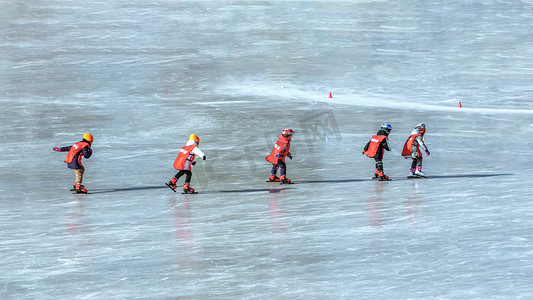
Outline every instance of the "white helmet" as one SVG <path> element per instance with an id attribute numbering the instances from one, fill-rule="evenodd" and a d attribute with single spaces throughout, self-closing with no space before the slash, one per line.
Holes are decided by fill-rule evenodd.
<path id="1" fill-rule="evenodd" d="M 414 129 L 418 131 L 423 134 L 425 133 L 426 129 L 426 128 L 425 124 L 421 123 L 417 123 L 419 124 L 415 125 Z"/>

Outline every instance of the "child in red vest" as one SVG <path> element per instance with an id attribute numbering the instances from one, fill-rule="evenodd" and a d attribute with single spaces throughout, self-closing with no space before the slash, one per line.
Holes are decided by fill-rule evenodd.
<path id="1" fill-rule="evenodd" d="M 384 174 L 383 167 L 383 158 L 385 150 L 390 151 L 391 150 L 388 143 L 388 136 L 392 128 L 390 124 L 385 123 L 382 124 L 380 129 L 365 146 L 361 154 L 364 154 L 371 158 L 374 158 L 376 162 L 376 167 L 375 174 L 373 178 L 382 181 L 388 181 L 391 179 L 386 175 Z"/>
<path id="2" fill-rule="evenodd" d="M 289 128 L 283 130 L 276 143 L 270 155 L 265 158 L 268 162 L 273 164 L 269 178 L 269 181 L 281 181 L 281 183 L 292 183 L 290 179 L 286 178 L 286 169 L 285 156 L 292 160 L 292 156 L 290 152 L 290 144 L 294 131 Z M 280 169 L 280 176 L 279 179 L 276 175 L 278 169 Z"/>
<path id="3" fill-rule="evenodd" d="M 178 180 L 181 176 L 186 175 L 185 182 L 183 188 L 184 193 L 195 193 L 195 191 L 191 186 L 190 188 L 190 183 L 192 176 L 191 166 L 197 164 L 194 161 L 196 155 L 200 156 L 204 160 L 206 160 L 206 156 L 198 147 L 200 141 L 199 137 L 194 134 L 191 134 L 187 143 L 186 142 L 186 146 L 181 148 L 179 153 L 173 165 L 175 169 L 180 171 L 165 185 L 169 186 L 175 193 L 176 188 L 177 188 L 176 184 Z"/>
<path id="4" fill-rule="evenodd" d="M 64 161 L 70 169 L 74 169 L 76 178 L 73 186 L 73 190 L 77 193 L 89 193 L 86 189 L 82 184 L 83 176 L 85 169 L 81 163 L 83 157 L 90 158 L 93 152 L 91 148 L 92 143 L 94 139 L 90 133 L 84 133 L 82 141 L 78 142 L 71 146 L 59 147 L 54 147 L 53 150 L 59 152 L 64 152 L 68 151 L 67 155 Z"/>
<path id="5" fill-rule="evenodd" d="M 409 176 L 407 177 L 425 177 L 425 175 L 422 171 L 422 162 L 423 158 L 420 149 L 424 150 L 429 157 L 430 153 L 425 144 L 423 136 L 424 136 L 426 129 L 425 124 L 419 122 L 414 128 L 404 145 L 401 155 L 406 159 L 411 158 L 412 160 Z"/>

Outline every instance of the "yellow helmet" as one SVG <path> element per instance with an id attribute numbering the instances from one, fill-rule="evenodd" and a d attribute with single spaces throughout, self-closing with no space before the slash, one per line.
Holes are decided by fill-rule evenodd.
<path id="1" fill-rule="evenodd" d="M 191 134 L 189 138 L 191 140 L 195 141 L 198 146 L 200 141 L 199 137 L 194 134 Z"/>
<path id="2" fill-rule="evenodd" d="M 94 139 L 92 135 L 90 133 L 86 133 L 83 135 L 83 139 L 89 142 L 90 143 L 92 143 Z"/>

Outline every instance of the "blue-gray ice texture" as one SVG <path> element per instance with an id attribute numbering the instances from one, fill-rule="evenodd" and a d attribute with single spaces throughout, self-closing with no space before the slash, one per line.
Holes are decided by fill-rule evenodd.
<path id="1" fill-rule="evenodd" d="M 528 1 L 422 1 L 416 0 L 294 1 L 2 1 L 0 9 L 0 299 L 533 299 L 533 233 L 531 136 L 533 109 L 533 74 L 532 3 Z M 208 159 L 195 165 L 192 186 L 200 192 L 197 196 L 174 193 L 163 185 L 176 173 L 171 164 L 191 133 L 197 133 Z M 74 173 L 63 164 L 64 155 L 51 150 L 80 140 L 85 131 L 94 134 L 94 156 L 85 161 L 85 185 L 92 195 L 71 195 Z M 264 161 L 282 128 L 295 129 L 287 175 L 297 183 L 291 186 L 265 183 L 271 166 Z M 401 149 L 414 124 L 422 122 L 427 125 L 426 142 L 432 155 L 423 158 L 427 180 L 406 180 L 410 162 L 400 156 Z M 391 151 L 385 154 L 384 167 L 392 182 L 372 182 L 374 161 L 361 155 L 362 148 L 383 122 L 392 124 Z"/>

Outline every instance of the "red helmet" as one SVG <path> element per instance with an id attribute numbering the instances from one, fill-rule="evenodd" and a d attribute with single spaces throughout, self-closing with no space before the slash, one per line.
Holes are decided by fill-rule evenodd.
<path id="1" fill-rule="evenodd" d="M 286 137 L 291 136 L 295 133 L 294 132 L 292 129 L 288 128 L 286 130 L 285 128 L 282 132 L 282 135 Z"/>

